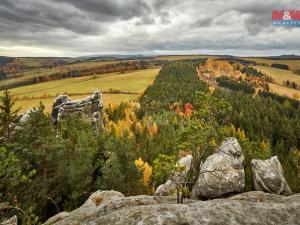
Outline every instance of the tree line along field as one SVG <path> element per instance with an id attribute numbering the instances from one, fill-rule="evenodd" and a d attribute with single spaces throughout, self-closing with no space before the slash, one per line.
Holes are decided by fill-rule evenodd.
<path id="1" fill-rule="evenodd" d="M 298 100 L 300 99 L 300 91 L 295 89 L 290 88 L 282 85 L 270 83 L 269 85 L 270 89 L 270 92 L 275 93 L 282 96 L 286 96 L 290 98 L 292 98 Z"/>
<path id="2" fill-rule="evenodd" d="M 13 88 L 11 87 L 27 85 L 34 83 L 34 80 L 40 80 L 44 78 L 46 80 L 58 79 L 56 74 L 77 74 L 74 76 L 80 76 L 86 72 L 90 70 L 94 70 L 103 68 L 105 70 L 104 66 L 116 66 L 115 71 L 106 71 L 109 72 L 115 72 L 118 70 L 124 70 L 124 64 L 127 63 L 129 64 L 138 61 L 134 60 L 128 60 L 124 61 L 116 60 L 81 60 L 77 62 L 64 62 L 68 64 L 60 65 L 51 65 L 52 62 L 48 62 L 50 65 L 42 66 L 39 63 L 40 59 L 22 58 L 16 59 L 15 65 L 8 66 L 8 71 L 6 74 L 7 79 L 0 80 L 0 89 L 4 89 L 6 87 Z M 46 63 L 47 59 L 43 62 Z"/>
<path id="3" fill-rule="evenodd" d="M 248 57 L 234 58 L 234 60 L 241 60 L 241 63 L 245 63 L 245 64 L 250 66 L 258 71 L 271 78 L 269 85 L 270 89 L 270 92 L 285 96 L 299 100 L 300 92 L 300 77 L 299 73 L 300 65 L 300 59 L 284 59 L 284 56 L 279 56 L 277 57 L 268 57 L 264 58 L 254 57 Z M 289 69 L 283 69 L 277 68 L 274 64 L 278 64 L 276 66 L 285 66 Z M 286 56 L 289 57 L 294 57 L 292 56 Z"/>
<path id="4" fill-rule="evenodd" d="M 10 90 L 16 101 L 16 107 L 21 107 L 23 112 L 32 107 L 38 105 L 41 100 L 46 107 L 46 111 L 51 111 L 52 104 L 57 95 L 63 94 L 67 94 L 73 99 L 83 98 L 91 93 L 96 89 L 98 89 L 104 92 L 115 92 L 113 91 L 131 92 L 127 94 L 117 93 L 106 93 L 103 95 L 104 99 L 104 104 L 117 103 L 135 98 L 143 92 L 149 84 L 151 84 L 158 73 L 159 69 L 150 69 L 131 72 L 122 74 L 118 73 L 113 73 L 89 76 L 81 77 L 50 81 L 16 88 Z"/>
<path id="5" fill-rule="evenodd" d="M 0 75 L 2 71 L 5 73 L 5 78 L 0 77 L 0 90 L 7 88 L 12 88 L 31 84 L 55 79 L 59 79 L 67 77 L 72 77 L 85 76 L 100 73 L 116 72 L 140 69 L 145 69 L 142 67 L 150 68 L 158 66 L 169 61 L 194 59 L 194 60 L 214 57 L 213 56 L 197 55 L 187 55 L 185 56 L 168 56 L 132 58 L 127 58 L 123 59 L 110 57 L 111 58 L 103 58 L 105 57 L 87 59 L 83 58 L 57 58 L 53 57 L 39 58 L 22 57 L 18 58 L 10 58 L 8 63 L 2 65 L 0 61 Z"/>
<path id="6" fill-rule="evenodd" d="M 202 58 L 205 59 L 205 58 L 210 59 L 214 59 L 219 57 L 220 56 L 204 55 L 167 55 L 163 56 L 157 56 L 156 59 L 163 60 L 168 60 L 173 61 L 177 60 L 194 59 Z"/>
<path id="7" fill-rule="evenodd" d="M 77 61 L 79 59 L 73 58 L 69 58 L 51 57 L 20 57 L 18 58 L 17 58 L 20 62 L 23 65 L 28 68 L 37 68 L 41 66 L 41 64 L 45 63 L 49 63 L 49 61 L 54 61 L 60 59 L 65 61 L 69 63 L 72 63 Z"/>
<path id="8" fill-rule="evenodd" d="M 300 75 L 295 75 L 292 71 L 275 68 L 267 66 L 254 66 L 257 70 L 262 72 L 264 74 L 272 78 L 272 83 L 269 84 L 271 92 L 276 93 L 280 95 L 284 95 L 289 97 L 292 98 L 299 99 L 300 94 L 300 90 L 291 88 L 284 85 L 284 82 L 288 81 L 291 82 L 295 82 L 299 87 L 300 85 Z"/>
<path id="9" fill-rule="evenodd" d="M 291 71 L 289 70 L 285 70 L 277 68 L 265 66 L 255 66 L 254 68 L 258 69 L 260 71 L 264 74 L 273 78 L 274 82 L 278 83 L 279 84 L 283 84 L 283 82 L 288 80 L 292 82 L 299 83 L 300 85 L 300 76 L 295 74 Z"/>
<path id="10" fill-rule="evenodd" d="M 36 85 L 23 86 L 13 90 L 17 90 L 16 97 L 18 106 L 22 106 L 22 111 L 26 110 L 26 108 L 37 104 L 42 98 L 46 105 L 46 111 L 50 110 L 49 105 L 51 105 L 54 97 L 65 92 L 77 97 L 81 97 L 93 91 L 91 90 L 87 91 L 88 88 L 78 91 L 78 86 L 74 86 L 74 83 L 66 84 L 66 82 L 72 81 L 66 78 L 66 81 L 52 81 L 51 76 L 56 73 L 66 73 L 78 70 L 80 75 L 85 77 L 78 78 L 79 82 L 85 82 L 85 84 L 90 85 L 86 80 L 91 79 L 91 76 L 85 76 L 83 70 L 91 71 L 97 67 L 119 65 L 119 63 L 128 62 L 128 63 L 137 62 L 137 59 L 127 60 L 125 61 L 111 58 L 103 59 L 93 58 L 95 59 L 84 59 L 60 58 L 18 58 L 19 63 L 25 67 L 24 71 L 8 74 L 8 79 L 0 80 L 0 87 L 11 85 L 38 77 L 50 77 L 50 81 L 43 82 Z M 290 88 L 283 85 L 283 82 L 287 80 L 294 82 L 300 85 L 300 76 L 292 73 L 291 69 L 298 69 L 300 62 L 300 60 L 279 60 L 260 58 L 253 58 L 240 58 L 249 61 L 254 61 L 258 63 L 263 63 L 270 66 L 264 66 L 258 65 L 253 67 L 256 69 L 273 78 L 273 84 L 270 84 L 270 91 L 275 93 L 293 98 L 296 96 L 300 96 L 300 90 Z M 168 55 L 153 57 L 154 60 L 166 63 L 173 61 L 203 59 L 212 59 L 225 58 L 221 56 L 201 55 Z M 128 100 L 136 97 L 138 94 L 105 94 L 104 98 L 104 102 L 108 104 L 115 100 L 118 102 L 122 100 Z M 68 64 L 42 68 L 41 65 L 53 62 L 56 60 L 64 60 Z M 282 63 L 288 65 L 290 70 L 285 70 L 271 67 L 272 63 Z M 112 81 L 112 87 L 105 87 L 106 92 L 112 89 L 124 91 L 134 92 L 121 87 L 120 89 L 114 87 L 115 81 Z M 92 77 L 98 82 L 102 82 L 97 77 L 102 76 L 102 80 L 107 74 L 96 74 Z M 58 87 L 61 85 L 68 87 L 75 87 L 64 91 Z"/>
<path id="11" fill-rule="evenodd" d="M 265 64 L 269 66 L 270 66 L 275 63 L 288 65 L 290 70 L 296 70 L 300 69 L 300 60 L 290 60 L 280 59 L 276 60 L 272 59 L 249 57 L 245 57 L 247 58 L 241 58 L 241 59 L 249 61 L 253 61 L 259 64 Z"/>

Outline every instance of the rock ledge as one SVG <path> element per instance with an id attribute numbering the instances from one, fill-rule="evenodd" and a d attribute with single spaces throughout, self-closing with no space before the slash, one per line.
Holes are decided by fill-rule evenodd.
<path id="1" fill-rule="evenodd" d="M 300 224 L 300 194 L 293 195 L 288 197 L 270 194 L 262 192 L 249 192 L 241 194 L 225 199 L 218 199 L 206 201 L 190 200 L 186 200 L 184 204 L 176 204 L 176 200 L 174 197 L 152 196 L 140 196 L 124 197 L 121 193 L 113 191 L 98 191 L 91 196 L 81 207 L 69 213 L 64 213 L 59 216 L 57 215 L 49 219 L 45 224 L 66 225 L 84 224 L 87 225 L 98 225 L 102 224 L 109 225 L 125 225 L 135 224 L 152 225 L 161 224 L 180 225 L 197 224 L 201 225 L 210 224 L 235 225 L 240 224 L 244 225 L 257 224 L 266 224 L 270 225 L 287 224 Z M 101 199 L 98 202 L 94 200 Z"/>

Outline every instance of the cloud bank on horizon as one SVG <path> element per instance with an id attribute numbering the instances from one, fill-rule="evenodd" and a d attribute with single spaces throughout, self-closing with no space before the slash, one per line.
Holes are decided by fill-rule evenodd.
<path id="1" fill-rule="evenodd" d="M 78 56 L 94 54 L 192 54 L 200 53 L 205 54 L 261 55 L 300 54 L 300 27 L 273 27 L 271 21 L 271 10 L 300 9 L 300 0 L 294 0 L 207 0 L 80 0 L 1 0 L 0 9 L 0 55 L 21 56 Z"/>

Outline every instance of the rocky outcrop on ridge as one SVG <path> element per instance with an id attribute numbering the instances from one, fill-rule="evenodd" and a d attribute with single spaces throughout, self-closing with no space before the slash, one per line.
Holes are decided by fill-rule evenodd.
<path id="1" fill-rule="evenodd" d="M 283 170 L 280 162 L 277 157 L 278 156 L 274 156 L 267 160 L 255 160 L 255 159 L 251 161 L 251 167 L 255 189 L 258 191 L 263 191 L 275 194 L 290 195 L 292 194 L 291 190 L 288 185 L 285 179 L 283 174 Z"/>
<path id="2" fill-rule="evenodd" d="M 244 191 L 245 185 L 245 174 L 244 169 L 245 159 L 243 153 L 239 144 L 235 138 L 229 138 L 224 141 L 214 154 L 208 157 L 202 165 L 200 165 L 199 176 L 197 181 L 193 188 L 193 195 L 199 198 L 206 198 L 211 199 L 233 193 L 239 193 Z"/>
<path id="3" fill-rule="evenodd" d="M 206 201 L 192 200 L 188 200 L 183 204 L 176 204 L 175 197 L 151 196 L 140 196 L 124 197 L 121 193 L 112 191 L 98 191 L 91 196 L 80 208 L 68 213 L 61 213 L 49 219 L 45 224 L 60 225 L 75 225 L 79 224 L 86 225 L 99 225 L 103 224 L 108 225 L 131 225 L 135 224 L 152 225 L 162 224 L 171 225 L 204 225 L 213 224 L 232 225 L 269 224 L 267 225 L 290 224 L 295 225 L 300 224 L 300 194 L 287 197 L 286 196 L 274 195 L 262 192 L 250 192 L 241 194 L 225 199 L 218 199 Z"/>
<path id="4" fill-rule="evenodd" d="M 69 116 L 73 116 L 75 115 L 80 116 L 91 121 L 93 124 L 98 125 L 96 126 L 102 125 L 102 120 L 101 116 L 103 105 L 102 99 L 102 95 L 100 91 L 96 90 L 92 95 L 83 99 L 79 100 L 72 100 L 66 95 L 62 95 L 58 96 L 53 104 L 51 115 L 52 118 L 54 122 L 55 123 L 60 120 Z"/>

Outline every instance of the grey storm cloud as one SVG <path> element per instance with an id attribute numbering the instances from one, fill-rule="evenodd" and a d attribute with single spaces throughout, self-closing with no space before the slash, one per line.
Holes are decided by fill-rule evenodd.
<path id="1" fill-rule="evenodd" d="M 60 3 L 63 2 L 68 4 L 71 6 L 75 7 L 79 10 L 93 15 L 95 18 L 105 20 L 113 20 L 118 18 L 126 20 L 133 17 L 142 16 L 150 12 L 151 10 L 150 6 L 145 2 L 141 0 L 131 0 L 127 1 L 121 0 L 83 0 L 85 1 L 79 0 L 55 0 L 56 3 Z"/>
<path id="2" fill-rule="evenodd" d="M 0 0 L 0 56 L 5 48 L 4 54 L 11 55 L 47 55 L 55 54 L 72 56 L 97 53 L 145 53 L 166 52 L 164 53 L 198 51 L 204 53 L 208 50 L 218 51 L 222 54 L 229 52 L 234 53 L 260 51 L 262 54 L 277 51 L 285 53 L 289 51 L 300 55 L 299 41 L 300 37 L 300 28 L 271 27 L 271 10 L 276 9 L 300 9 L 300 0 L 242 0 L 157 0 Z"/>
<path id="3" fill-rule="evenodd" d="M 209 17 L 205 17 L 207 18 L 202 18 L 198 19 L 193 23 L 191 25 L 192 28 L 203 27 L 207 27 L 211 26 L 213 22 L 213 18 Z"/>
<path id="4" fill-rule="evenodd" d="M 120 19 L 128 20 L 133 17 L 142 16 L 150 10 L 146 3 L 136 0 L 128 1 L 106 0 L 97 1 L 95 0 L 75 1 L 69 0 L 56 0 L 52 1 L 38 0 L 40 1 L 32 0 L 1 0 L 0 13 L 1 25 L 9 24 L 12 30 L 17 26 L 28 28 L 32 28 L 38 30 L 42 29 L 61 28 L 72 31 L 76 33 L 86 33 L 98 31 L 101 24 L 105 22 L 111 22 Z"/>

